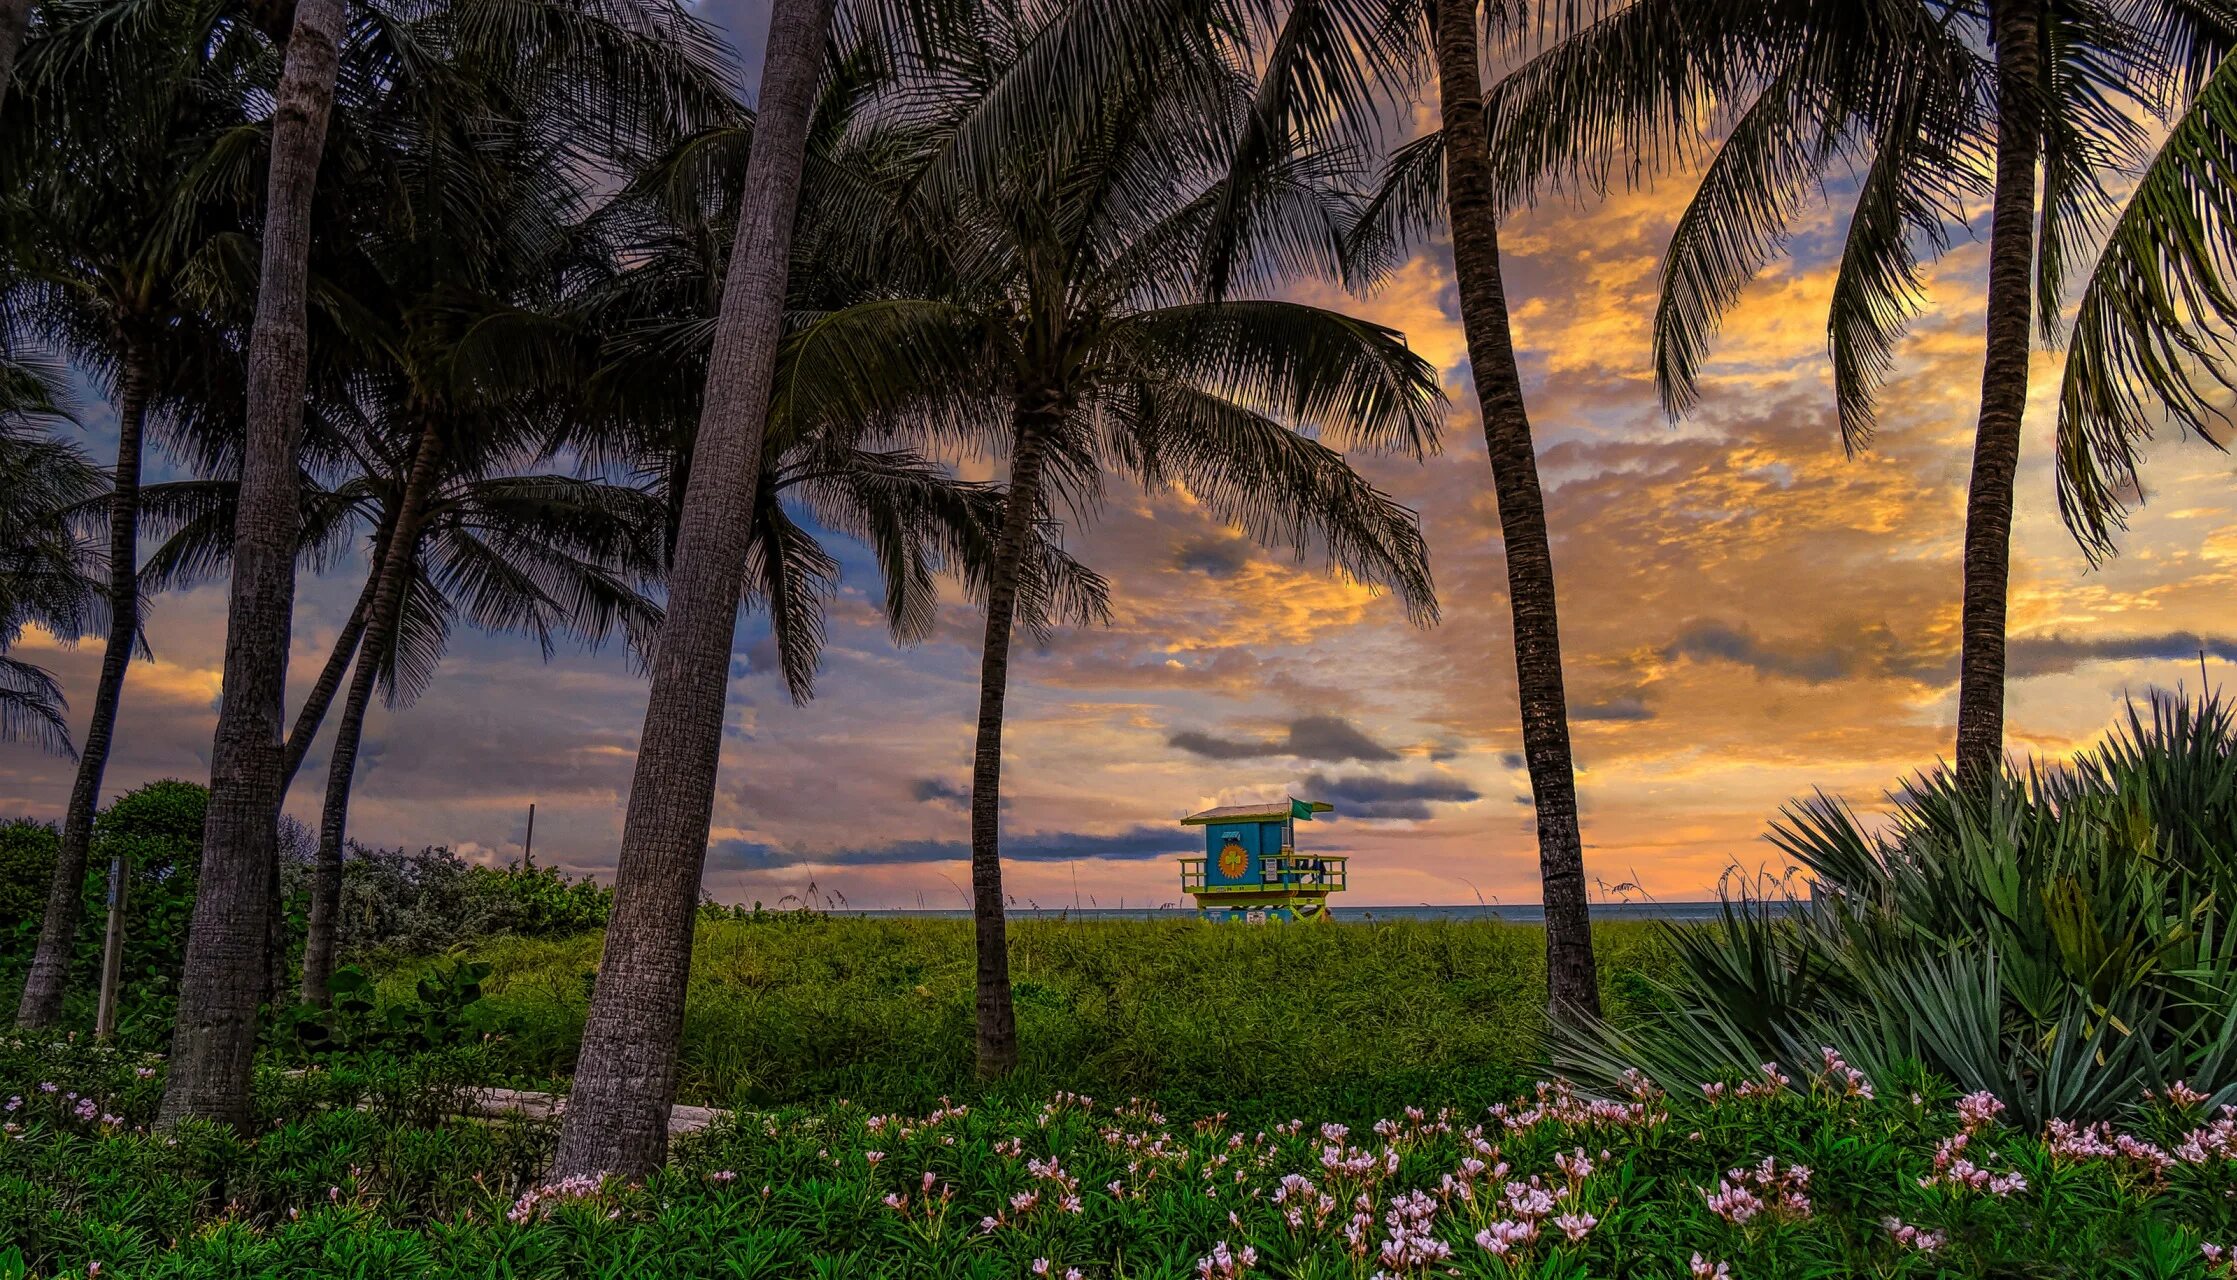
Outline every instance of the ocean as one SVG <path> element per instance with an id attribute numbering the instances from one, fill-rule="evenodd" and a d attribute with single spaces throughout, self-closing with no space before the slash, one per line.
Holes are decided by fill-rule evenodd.
<path id="1" fill-rule="evenodd" d="M 1331 907 L 1330 914 L 1334 922 L 1365 923 L 1383 920 L 1497 921 L 1515 924 L 1543 924 L 1544 912 L 1541 904 L 1473 904 L 1353 905 Z M 1701 922 L 1715 918 L 1721 905 L 1713 901 L 1594 903 L 1590 909 L 1595 920 L 1656 920 L 1676 922 Z M 1193 919 L 1193 907 L 1131 908 L 1016 906 L 1007 913 L 1013 919 L 1138 920 Z M 840 910 L 831 914 L 873 919 L 968 919 L 967 909 L 934 909 Z"/>

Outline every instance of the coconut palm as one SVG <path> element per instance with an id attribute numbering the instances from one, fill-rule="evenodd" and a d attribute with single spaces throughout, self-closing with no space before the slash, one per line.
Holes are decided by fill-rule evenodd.
<path id="1" fill-rule="evenodd" d="M 1001 747 L 1020 562 L 1034 527 L 1092 511 L 1106 469 L 1154 491 L 1183 486 L 1214 515 L 1266 543 L 1323 552 L 1333 569 L 1396 591 L 1416 623 L 1436 617 L 1424 548 L 1413 514 L 1370 485 L 1308 431 L 1417 454 L 1435 446 L 1440 399 L 1434 374 L 1392 331 L 1325 309 L 1273 299 L 1205 302 L 1207 258 L 1224 259 L 1226 283 L 1239 292 L 1310 274 L 1343 277 L 1349 266 L 1340 251 L 1351 206 L 1330 184 L 1346 175 L 1344 153 L 1287 143 L 1267 150 L 1248 196 L 1237 197 L 1231 168 L 1259 86 L 1242 64 L 1175 60 L 1171 75 L 1145 78 L 988 173 L 931 182 L 980 114 L 1030 89 L 1034 45 L 1062 11 L 1010 6 L 983 9 L 971 37 L 870 124 L 896 137 L 888 182 L 897 212 L 877 296 L 818 318 L 803 332 L 852 353 L 865 386 L 880 385 L 890 359 L 938 369 L 950 401 L 909 411 L 932 433 L 1009 457 L 1007 507 L 987 606 L 971 808 L 979 1071 L 991 1077 L 1015 1063 L 998 832 Z M 1222 220 L 1230 200 L 1245 203 L 1248 216 Z M 1232 240 L 1215 247 L 1206 233 L 1224 226 Z"/>
<path id="2" fill-rule="evenodd" d="M 162 1118 L 167 1123 L 190 1115 L 238 1124 L 245 1115 L 258 985 L 248 978 L 268 952 L 276 819 L 286 758 L 280 732 L 297 536 L 297 447 L 307 379 L 303 336 L 308 296 L 310 201 L 340 83 L 345 119 L 422 91 L 421 68 L 452 62 L 503 75 L 533 100 L 555 106 L 537 118 L 587 176 L 602 172 L 610 156 L 696 122 L 693 114 L 727 97 L 716 44 L 698 22 L 658 0 L 400 0 L 362 6 L 344 44 L 339 0 L 297 0 L 274 115 L 260 290 L 250 342 L 247 442 L 235 530 L 224 697 L 213 751 L 210 820 Z"/>
<path id="3" fill-rule="evenodd" d="M 212 748 L 208 817 L 160 1119 L 165 1125 L 192 1118 L 245 1126 L 258 1000 L 266 983 L 251 980 L 267 964 L 271 869 L 276 864 L 285 681 L 293 603 L 298 451 L 307 378 L 305 328 L 310 212 L 336 84 L 343 5 L 341 0 L 296 0 L 273 112 L 257 301 L 249 339 L 244 460 L 229 597 L 222 695 Z"/>
<path id="4" fill-rule="evenodd" d="M 1562 666 L 1553 560 L 1535 449 L 1514 343 L 1499 248 L 1500 200 L 1492 146 L 1486 142 L 1478 6 L 1474 0 L 1442 0 L 1429 6 L 1429 42 L 1434 54 L 1442 127 L 1394 152 L 1355 233 L 1368 246 L 1395 251 L 1445 225 L 1450 229 L 1459 307 L 1484 428 L 1504 549 L 1524 761 L 1531 780 L 1545 919 L 1549 1009 L 1555 1017 L 1597 1016 L 1599 997 Z M 1504 6 L 1491 5 L 1490 14 L 1504 17 Z"/>
<path id="5" fill-rule="evenodd" d="M 651 684 L 616 873 L 615 898 L 555 1167 L 562 1174 L 647 1173 L 664 1156 L 692 932 L 711 814 L 737 605 L 749 558 L 748 536 L 786 293 L 787 266 L 816 85 L 834 0 L 773 0 L 755 128 L 734 241 L 744 249 L 730 256 L 668 581 L 667 615 L 651 661 Z"/>
<path id="6" fill-rule="evenodd" d="M 57 372 L 33 362 L 0 357 L 0 741 L 28 741 L 56 754 L 75 756 L 65 717 L 67 705 L 58 681 L 44 668 L 6 654 L 30 625 L 66 641 L 98 626 L 104 605 L 98 556 L 74 526 L 73 513 L 102 497 L 106 481 L 74 445 L 48 437 L 47 425 L 67 418 L 59 403 Z"/>
<path id="7" fill-rule="evenodd" d="M 224 403 L 239 392 L 237 366 L 207 287 L 223 234 L 240 226 L 246 205 L 228 187 L 226 137 L 243 123 L 240 86 L 261 49 L 251 33 L 185 6 L 153 7 L 137 15 L 82 0 L 57 0 L 24 60 L 18 85 L 25 102 L 5 121 L 9 226 L 0 278 L 14 340 L 58 352 L 100 379 L 118 409 L 118 444 L 107 503 L 108 634 L 76 776 L 65 813 L 47 913 L 17 1014 L 20 1026 L 45 1027 L 58 1016 L 82 902 L 82 884 L 93 821 L 131 657 L 140 636 L 140 587 L 136 579 L 140 477 L 149 428 L 167 429 L 173 442 L 199 451 L 230 430 Z M 131 94 L 114 90 L 119 78 L 140 87 Z"/>
<path id="8" fill-rule="evenodd" d="M 1691 407 L 1696 369 L 1721 317 L 1757 269 L 1783 245 L 1793 216 L 1835 165 L 1861 169 L 1828 319 L 1843 440 L 1853 450 L 1869 440 L 1875 388 L 1892 366 L 1894 343 L 1921 299 L 1921 258 L 1942 252 L 1969 199 L 1989 198 L 1989 264 L 1982 396 L 1967 507 L 1956 771 L 1968 792 L 1989 787 L 2001 767 L 2006 602 L 2012 505 L 2033 324 L 2055 333 L 2071 265 L 2115 209 L 2105 183 L 2138 157 L 2144 135 L 2127 104 L 2165 106 L 2183 68 L 2210 67 L 2232 41 L 2225 7 L 2186 0 L 1960 5 L 1904 0 L 1859 4 L 1798 0 L 1772 5 L 1641 0 L 1603 12 L 1520 65 L 1486 105 L 1491 137 L 1512 197 L 1563 171 L 1603 183 L 1617 163 L 1636 176 L 1707 151 L 1704 182 L 1673 233 L 1655 325 L 1658 381 L 1673 414 Z"/>

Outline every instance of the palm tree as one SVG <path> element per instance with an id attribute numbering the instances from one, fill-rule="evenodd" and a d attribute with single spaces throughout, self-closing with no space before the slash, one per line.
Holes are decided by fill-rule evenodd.
<path id="1" fill-rule="evenodd" d="M 73 514 L 101 497 L 107 483 L 74 445 L 46 437 L 44 423 L 63 419 L 56 372 L 34 363 L 0 356 L 0 741 L 28 741 L 56 754 L 75 756 L 65 718 L 66 704 L 59 683 L 42 667 L 7 655 L 26 627 L 35 625 L 64 641 L 95 627 L 104 605 L 97 556 L 74 527 Z"/>
<path id="2" fill-rule="evenodd" d="M 218 237 L 239 224 L 239 206 L 212 177 L 226 162 L 220 140 L 241 123 L 236 81 L 257 50 L 236 24 L 219 23 L 214 39 L 194 40 L 199 15 L 178 5 L 129 18 L 107 5 L 57 0 L 18 84 L 28 100 L 6 123 L 12 229 L 0 278 L 17 338 L 59 352 L 104 379 L 118 409 L 118 446 L 107 503 L 108 634 L 90 718 L 64 820 L 48 906 L 17 1016 L 25 1028 L 46 1027 L 59 1015 L 79 917 L 92 826 L 130 660 L 142 634 L 136 564 L 143 443 L 152 419 L 170 428 L 175 441 L 224 433 L 212 409 L 238 387 L 221 327 L 197 278 L 211 271 Z M 116 93 L 119 78 L 139 91 Z"/>
<path id="3" fill-rule="evenodd" d="M 1835 164 L 1862 169 L 1828 315 L 1843 442 L 1854 451 L 1870 439 L 1875 388 L 1893 366 L 1893 346 L 1921 299 L 1921 249 L 1939 255 L 1969 201 L 1987 195 L 1991 210 L 1983 389 L 1967 508 L 1956 764 L 1961 784 L 1978 794 L 2001 770 L 2009 534 L 2033 321 L 2047 336 L 2057 333 L 2068 265 L 2115 208 L 2105 184 L 2140 153 L 2143 132 L 2123 104 L 2165 107 L 2187 68 L 2191 85 L 2231 46 L 2231 16 L 2219 6 L 2175 0 L 2038 6 L 1999 0 L 1980 6 L 1901 0 L 1869 5 L 1810 0 L 1757 3 L 1638 0 L 1583 24 L 1520 65 L 1494 92 L 1486 114 L 1505 199 L 1564 175 L 1603 185 L 1616 165 L 1636 177 L 1707 152 L 1704 181 L 1673 232 L 1655 324 L 1657 379 L 1673 415 L 1693 405 L 1695 372 L 1724 311 L 1785 238 L 1792 217 Z M 2178 308 L 2145 306 L 2145 331 L 2166 337 Z M 2067 475 L 2076 484 L 2084 448 L 2066 447 Z M 2069 507 L 2087 544 L 2090 516 Z"/>
<path id="4" fill-rule="evenodd" d="M 1513 340 L 1500 257 L 1496 189 L 1484 127 L 1476 0 L 1433 0 L 1430 9 L 1440 103 L 1444 205 L 1451 236 L 1460 311 L 1481 412 L 1504 546 L 1522 738 L 1535 811 L 1545 923 L 1549 1007 L 1554 1017 L 1597 1017 L 1600 1005 L 1562 668 L 1554 567 L 1536 456 Z M 1395 166 L 1382 194 L 1387 205 L 1395 182 L 1406 182 L 1421 158 L 1418 149 Z"/>
<path id="5" fill-rule="evenodd" d="M 259 984 L 249 979 L 268 953 L 277 815 L 286 756 L 280 735 L 296 544 L 298 445 L 307 380 L 305 342 L 311 200 L 344 55 L 352 65 L 350 117 L 388 96 L 417 93 L 419 69 L 451 59 L 509 79 L 535 100 L 561 106 L 538 117 L 587 177 L 602 172 L 610 156 L 695 123 L 695 114 L 725 97 L 712 40 L 700 24 L 656 0 L 457 0 L 447 5 L 405 0 L 364 6 L 343 48 L 340 0 L 297 0 L 274 115 L 260 290 L 249 354 L 248 438 L 235 528 L 225 685 L 214 749 L 209 828 L 162 1116 L 166 1124 L 191 1115 L 239 1124 L 245 1112 Z"/>
<path id="6" fill-rule="evenodd" d="M 748 535 L 786 294 L 787 266 L 818 75 L 834 0 L 773 0 L 752 150 L 722 299 L 667 588 L 667 613 L 651 659 L 651 685 L 616 874 L 614 902 L 555 1165 L 558 1174 L 646 1173 L 664 1157 L 692 932 L 711 816 L 735 617 L 749 557 Z"/>
<path id="7" fill-rule="evenodd" d="M 297 0 L 273 113 L 258 295 L 248 347 L 246 438 L 229 595 L 223 690 L 213 742 L 205 837 L 160 1118 L 165 1125 L 192 1118 L 245 1126 L 261 983 L 250 979 L 266 965 L 271 869 L 277 858 L 283 719 L 297 536 L 297 454 L 307 377 L 305 334 L 310 214 L 337 79 L 342 0 Z"/>
<path id="8" fill-rule="evenodd" d="M 1349 267 L 1339 251 L 1350 206 L 1329 184 L 1344 174 L 1342 155 L 1285 142 L 1266 149 L 1247 192 L 1233 180 L 1237 137 L 1251 122 L 1257 84 L 1238 62 L 1172 62 L 1169 76 L 1147 76 L 1020 146 L 1003 164 L 953 167 L 954 139 L 970 137 L 985 114 L 1032 92 L 1038 44 L 1062 18 L 1031 9 L 986 9 L 970 41 L 894 98 L 874 127 L 892 137 L 890 253 L 865 275 L 880 281 L 872 297 L 816 319 L 802 333 L 854 353 L 865 387 L 883 385 L 889 360 L 935 369 L 947 402 L 909 409 L 922 431 L 1009 456 L 1006 508 L 987 603 L 971 807 L 979 1072 L 998 1076 L 1015 1064 L 998 828 L 1002 736 L 1021 560 L 1034 529 L 1091 510 L 1107 466 L 1154 492 L 1181 484 L 1214 514 L 1266 542 L 1324 551 L 1334 569 L 1396 590 L 1417 623 L 1436 616 L 1424 547 L 1412 513 L 1376 490 L 1301 427 L 1417 454 L 1434 446 L 1440 398 L 1434 373 L 1389 330 L 1313 306 L 1266 300 L 1203 302 L 1211 261 L 1237 290 Z"/>

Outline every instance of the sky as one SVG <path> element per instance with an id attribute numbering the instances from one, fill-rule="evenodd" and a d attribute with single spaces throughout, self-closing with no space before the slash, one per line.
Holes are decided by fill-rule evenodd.
<path id="1" fill-rule="evenodd" d="M 1558 201 L 1513 218 L 1501 240 L 1553 542 L 1588 876 L 1670 901 L 1708 896 L 1724 875 L 1784 868 L 1763 832 L 1783 802 L 1820 788 L 1870 812 L 1903 776 L 1950 755 L 1956 694 L 1960 537 L 1980 374 L 1985 218 L 1933 270 L 1925 312 L 1899 350 L 1874 449 L 1852 461 L 1840 450 L 1823 335 L 1840 211 L 1810 210 L 1787 259 L 1767 267 L 1729 318 L 1704 372 L 1700 409 L 1676 427 L 1663 419 L 1651 384 L 1649 330 L 1660 250 L 1691 186 L 1683 177 L 1586 205 Z M 1097 521 L 1069 532 L 1067 546 L 1112 581 L 1114 621 L 1013 653 L 1003 795 L 1006 886 L 1021 906 L 1148 906 L 1179 899 L 1173 858 L 1198 846 L 1178 818 L 1208 806 L 1290 794 L 1335 804 L 1298 842 L 1352 858 L 1350 905 L 1536 901 L 1536 850 L 1519 734 L 1501 542 L 1445 247 L 1430 245 L 1365 298 L 1310 288 L 1293 295 L 1395 326 L 1441 373 L 1449 399 L 1443 453 L 1424 462 L 1357 458 L 1361 470 L 1422 514 L 1443 613 L 1441 626 L 1414 629 L 1397 602 L 1250 543 L 1179 493 L 1148 496 L 1114 483 Z M 930 640 L 896 650 L 876 614 L 877 579 L 860 548 L 844 548 L 845 586 L 813 704 L 788 702 L 759 618 L 739 625 L 705 886 L 720 900 L 775 902 L 813 887 L 857 907 L 965 907 L 968 786 L 981 621 L 952 601 Z M 2147 454 L 2144 505 L 2114 560 L 2093 570 L 2057 519 L 2050 454 L 2060 356 L 2035 353 L 2013 544 L 2007 743 L 2015 751 L 2060 756 L 2098 739 L 2130 696 L 2158 686 L 2227 680 L 2237 659 L 2237 469 L 2228 455 L 2168 432 Z M 447 845 L 476 860 L 518 858 L 533 802 L 536 861 L 608 877 L 613 865 L 647 690 L 619 651 L 561 650 L 547 663 L 527 640 L 460 632 L 432 688 L 413 706 L 370 715 L 349 835 L 377 846 Z M 159 597 L 147 622 L 155 657 L 133 665 L 103 799 L 156 777 L 205 778 L 223 655 L 223 585 Z M 359 562 L 301 582 L 291 663 L 291 711 L 345 619 L 364 573 Z M 71 785 L 66 762 L 0 744 L 0 814 L 57 817 Z M 16 652 L 62 677 L 82 732 L 100 651 L 29 635 Z M 763 23 L 755 0 L 707 0 L 755 64 Z M 288 811 L 315 826 L 327 752 L 320 742 L 291 792 Z M 92 411 L 84 439 L 97 453 L 113 448 L 114 422 Z"/>

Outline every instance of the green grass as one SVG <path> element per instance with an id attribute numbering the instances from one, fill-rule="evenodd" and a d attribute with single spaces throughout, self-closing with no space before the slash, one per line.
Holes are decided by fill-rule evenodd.
<path id="1" fill-rule="evenodd" d="M 1178 1114 L 1245 1113 L 1371 1118 L 1407 1103 L 1485 1105 L 1536 1079 L 1544 987 L 1541 930 L 1484 921 L 1253 928 L 1184 922 L 1021 920 L 1012 923 L 1010 940 L 1023 1062 L 1006 1091 L 1027 1098 L 1067 1089 L 1106 1097 L 1155 1096 Z M 684 1037 L 683 1100 L 757 1106 L 845 1097 L 875 1108 L 929 1108 L 940 1096 L 977 1097 L 972 1078 L 972 957 L 969 921 L 803 918 L 703 922 L 698 933 Z M 493 965 L 482 1016 L 507 1028 L 501 1055 L 520 1074 L 566 1074 L 576 1051 L 601 934 L 562 940 L 495 939 L 472 952 Z M 1619 1020 L 1649 994 L 1646 979 L 1667 969 L 1669 954 L 1655 926 L 1627 921 L 1595 930 L 1608 1009 Z"/>

